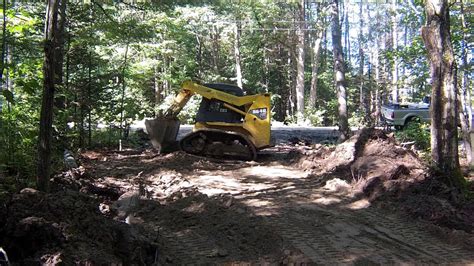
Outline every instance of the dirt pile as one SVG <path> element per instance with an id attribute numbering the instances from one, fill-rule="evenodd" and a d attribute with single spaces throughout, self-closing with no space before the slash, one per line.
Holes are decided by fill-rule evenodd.
<path id="1" fill-rule="evenodd" d="M 375 199 L 385 192 L 389 191 L 395 193 L 399 190 L 403 190 L 407 186 L 412 183 L 421 181 L 425 179 L 424 173 L 427 169 L 415 153 L 410 150 L 401 147 L 396 144 L 395 140 L 379 130 L 366 128 L 362 130 L 356 135 L 352 137 L 347 141 L 331 148 L 326 147 L 322 145 L 317 145 L 312 149 L 305 152 L 294 162 L 300 167 L 312 172 L 314 175 L 336 177 L 351 183 L 353 193 L 362 193 L 371 199 Z"/>
<path id="2" fill-rule="evenodd" d="M 416 217 L 420 217 L 440 225 L 472 232 L 474 228 L 473 202 L 459 203 L 458 199 L 454 198 L 451 189 L 430 173 L 428 166 L 411 150 L 398 145 L 394 138 L 389 136 L 380 130 L 365 128 L 345 142 L 334 147 L 330 148 L 317 144 L 313 149 L 300 152 L 300 156 L 295 156 L 294 163 L 300 167 L 312 172 L 315 176 L 324 177 L 329 183 L 335 178 L 343 179 L 347 185 L 340 185 L 340 180 L 336 184 L 353 196 L 367 198 L 375 204 L 385 207 L 401 208 Z M 334 186 L 331 182 L 330 187 Z"/>
<path id="3" fill-rule="evenodd" d="M 0 217 L 5 217 L 3 225 L 0 229 L 0 244 L 7 250 L 11 261 L 27 264 L 55 264 L 61 262 L 67 265 L 78 263 L 106 264 L 115 263 L 115 264 L 136 262 L 153 263 L 156 247 L 152 244 L 154 239 L 148 239 L 145 235 L 136 233 L 127 225 L 105 217 L 98 210 L 99 202 L 85 194 L 73 191 L 63 191 L 49 194 L 45 194 L 31 189 L 23 189 L 21 193 L 14 195 L 11 200 L 2 211 Z"/>

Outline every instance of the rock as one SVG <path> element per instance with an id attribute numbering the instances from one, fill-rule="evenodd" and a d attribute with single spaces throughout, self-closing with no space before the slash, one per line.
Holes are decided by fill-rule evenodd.
<path id="1" fill-rule="evenodd" d="M 140 201 L 140 197 L 138 191 L 128 191 L 120 196 L 118 200 L 112 204 L 112 209 L 117 211 L 117 215 L 120 220 L 125 219 L 131 211 L 139 206 Z"/>
<path id="2" fill-rule="evenodd" d="M 324 185 L 324 189 L 328 189 L 327 190 L 336 192 L 341 191 L 347 191 L 349 190 L 351 186 L 345 181 L 338 178 L 335 178 L 327 181 L 325 187 Z"/>
<path id="3" fill-rule="evenodd" d="M 228 251 L 226 249 L 222 248 L 216 248 L 212 250 L 208 256 L 209 257 L 223 257 L 228 256 Z"/>
<path id="4" fill-rule="evenodd" d="M 110 206 L 106 204 L 102 203 L 100 203 L 99 206 L 99 211 L 103 214 L 109 214 L 110 212 Z"/>
<path id="5" fill-rule="evenodd" d="M 228 208 L 232 206 L 233 202 L 233 198 L 229 198 L 224 204 L 225 207 Z"/>
<path id="6" fill-rule="evenodd" d="M 21 194 L 35 194 L 39 192 L 38 190 L 31 188 L 25 188 L 21 190 L 20 193 Z"/>
<path id="7" fill-rule="evenodd" d="M 72 152 L 66 149 L 65 151 L 64 149 L 63 157 L 65 166 L 69 169 L 73 169 L 78 167 L 78 166 L 74 157 L 72 154 Z"/>
<path id="8" fill-rule="evenodd" d="M 45 265 L 60 265 L 63 260 L 61 259 L 62 255 L 60 252 L 56 252 L 55 254 L 48 254 L 41 257 L 42 264 Z"/>

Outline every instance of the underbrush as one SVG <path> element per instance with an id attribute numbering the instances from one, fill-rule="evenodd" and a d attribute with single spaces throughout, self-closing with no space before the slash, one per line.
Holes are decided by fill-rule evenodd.
<path id="1" fill-rule="evenodd" d="M 132 131 L 131 130 L 127 131 L 116 128 L 111 129 L 103 130 L 96 130 L 92 132 L 92 139 L 91 148 L 106 148 L 119 149 L 120 147 L 125 148 L 136 148 L 146 146 L 148 143 L 148 136 L 142 130 Z"/>
<path id="2" fill-rule="evenodd" d="M 400 143 L 408 143 L 413 142 L 415 148 L 421 151 L 425 152 L 429 152 L 430 148 L 430 133 L 428 124 L 415 121 L 411 121 L 413 122 L 408 123 L 404 129 L 399 131 L 395 131 L 395 136 L 396 140 Z"/>

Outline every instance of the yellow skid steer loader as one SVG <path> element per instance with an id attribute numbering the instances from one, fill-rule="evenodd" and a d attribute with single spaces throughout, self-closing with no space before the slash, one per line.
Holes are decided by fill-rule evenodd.
<path id="1" fill-rule="evenodd" d="M 191 154 L 215 157 L 229 157 L 247 160 L 255 160 L 257 156 L 257 151 L 273 145 L 271 138 L 270 121 L 270 94 L 244 95 L 242 89 L 234 85 L 222 84 L 207 84 L 201 85 L 191 81 L 187 81 L 182 84 L 181 90 L 175 98 L 172 104 L 163 115 L 154 119 L 145 121 L 146 129 L 154 147 L 161 151 L 176 143 L 180 123 L 177 116 L 193 94 L 201 95 L 203 99 L 200 104 L 193 130 L 193 132 L 183 137 L 179 143 L 181 150 Z"/>

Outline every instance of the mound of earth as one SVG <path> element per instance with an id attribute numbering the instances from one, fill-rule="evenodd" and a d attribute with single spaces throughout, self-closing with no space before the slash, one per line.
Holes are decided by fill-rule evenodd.
<path id="1" fill-rule="evenodd" d="M 431 174 L 428 166 L 412 150 L 399 146 L 394 138 L 386 134 L 381 130 L 370 128 L 365 128 L 345 142 L 331 148 L 316 144 L 313 149 L 300 151 L 298 156 L 293 155 L 294 163 L 300 167 L 311 172 L 315 176 L 324 177 L 330 182 L 335 178 L 342 179 L 343 185 L 338 181 L 337 187 L 348 191 L 351 196 L 368 198 L 372 203 L 385 207 L 393 207 L 400 208 L 416 217 L 420 217 L 440 225 L 472 232 L 474 228 L 474 202 L 464 202 L 460 204 L 456 194 L 437 177 Z M 331 182 L 330 186 L 335 186 Z"/>
<path id="2" fill-rule="evenodd" d="M 98 201 L 82 193 L 71 191 L 64 191 L 47 194 L 28 188 L 23 190 L 18 194 L 14 195 L 10 201 L 6 203 L 6 208 L 1 209 L 0 217 L 4 217 L 3 225 L 0 229 L 0 243 L 8 252 L 10 260 L 22 264 L 52 264 L 63 263 L 67 265 L 72 264 L 129 264 L 133 262 L 153 263 L 156 247 L 150 237 L 133 231 L 128 225 L 115 221 L 100 214 Z"/>

